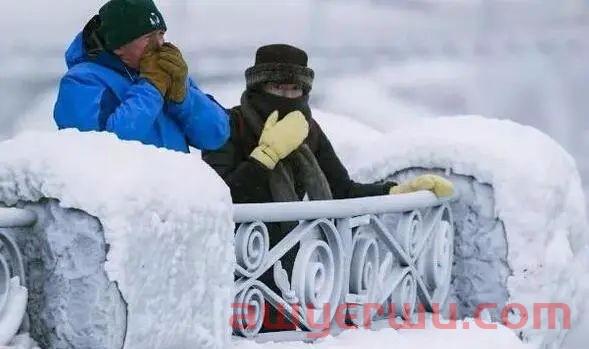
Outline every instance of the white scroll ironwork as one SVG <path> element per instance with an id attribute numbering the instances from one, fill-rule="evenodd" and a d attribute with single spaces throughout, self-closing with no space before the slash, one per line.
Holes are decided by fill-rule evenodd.
<path id="1" fill-rule="evenodd" d="M 396 317 L 410 318 L 420 303 L 428 311 L 441 310 L 450 292 L 453 253 L 454 227 L 449 204 L 452 199 L 440 200 L 427 191 L 411 194 L 343 200 L 241 205 L 235 205 L 235 220 L 239 225 L 235 238 L 237 258 L 235 289 L 235 301 L 251 314 L 240 313 L 245 320 L 234 327 L 234 334 L 253 338 L 265 329 L 263 324 L 264 312 L 272 307 L 303 332 L 328 331 L 335 321 L 336 312 L 341 315 L 342 306 L 345 320 L 360 326 L 366 321 L 361 314 L 369 314 L 371 318 Z M 277 232 L 285 237 L 273 247 L 269 245 L 269 235 Z M 299 222 L 290 232 L 280 232 L 283 226 L 277 222 Z M 375 314 L 362 311 L 368 305 L 381 307 Z"/>
<path id="2" fill-rule="evenodd" d="M 24 228 L 33 225 L 36 221 L 36 216 L 33 212 L 25 210 L 13 208 L 0 208 L 0 344 L 7 344 L 10 339 L 16 334 L 25 318 L 27 299 L 26 281 L 22 256 L 17 244 L 5 229 L 12 228 Z"/>

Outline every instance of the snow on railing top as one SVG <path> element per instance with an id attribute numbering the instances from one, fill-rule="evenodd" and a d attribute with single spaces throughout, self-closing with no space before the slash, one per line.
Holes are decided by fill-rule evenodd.
<path id="1" fill-rule="evenodd" d="M 234 222 L 239 223 L 244 223 L 256 221 L 261 221 L 269 223 L 302 220 L 311 220 L 323 218 L 345 218 L 370 214 L 399 213 L 440 205 L 455 200 L 456 197 L 438 199 L 433 193 L 426 191 L 421 191 L 416 193 L 397 195 L 390 195 L 339 200 L 325 200 L 252 204 L 234 204 Z"/>

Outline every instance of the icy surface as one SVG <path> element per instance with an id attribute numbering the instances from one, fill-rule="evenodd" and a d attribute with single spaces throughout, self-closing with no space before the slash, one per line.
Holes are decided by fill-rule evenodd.
<path id="1" fill-rule="evenodd" d="M 491 317 L 494 321 L 501 321 L 501 311 L 509 302 L 509 293 L 507 287 L 507 279 L 511 272 L 507 259 L 508 248 L 504 226 L 493 210 L 494 206 L 493 189 L 490 185 L 477 182 L 473 177 L 454 174 L 448 174 L 438 170 L 416 168 L 401 171 L 387 179 L 399 182 L 427 173 L 434 173 L 447 176 L 454 184 L 460 194 L 460 200 L 452 203 L 451 207 L 455 226 L 454 257 L 454 263 L 452 271 L 451 292 L 443 314 L 449 314 L 449 305 L 456 305 L 457 314 L 460 319 L 475 314 L 480 304 L 493 304 L 497 306 L 488 310 Z"/>
<path id="2" fill-rule="evenodd" d="M 43 348 L 122 348 L 124 342 L 126 327 L 126 305 L 120 294 L 115 282 L 109 281 L 104 268 L 107 248 L 102 227 L 97 219 L 79 210 L 61 208 L 56 200 L 42 200 L 37 203 L 24 205 L 26 209 L 34 211 L 37 215 L 37 223 L 32 229 L 26 228 L 9 229 L 8 233 L 15 238 L 23 256 L 29 294 L 28 314 L 31 334 Z"/>
<path id="3" fill-rule="evenodd" d="M 14 337 L 12 341 L 7 347 L 3 347 L 3 349 L 41 349 L 37 344 L 30 336 L 28 333 L 24 333 L 18 335 Z"/>
<path id="4" fill-rule="evenodd" d="M 319 116 L 320 122 L 334 143 L 354 177 L 361 181 L 381 180 L 407 168 L 441 169 L 454 174 L 470 176 L 493 187 L 494 205 L 489 207 L 503 224 L 508 244 L 508 264 L 511 272 L 506 285 L 511 301 L 522 304 L 531 310 L 534 303 L 567 303 L 573 312 L 573 327 L 586 291 L 578 281 L 586 278 L 588 265 L 584 264 L 588 237 L 584 197 L 578 172 L 574 160 L 557 143 L 536 129 L 511 122 L 473 116 L 419 119 L 414 122 L 400 125 L 385 134 L 368 138 L 355 132 L 353 127 L 345 128 Z M 566 332 L 532 328 L 531 320 L 520 334 L 524 339 L 539 346 L 558 348 Z M 348 152 L 345 143 L 351 139 L 362 145 Z"/>
<path id="5" fill-rule="evenodd" d="M 103 232 L 107 251 L 103 270 L 92 270 L 101 258 L 99 253 L 81 261 L 82 265 L 68 264 L 78 261 L 73 254 L 56 257 L 62 271 L 70 270 L 63 276 L 75 278 L 73 274 L 80 272 L 81 281 L 86 274 L 106 272 L 109 281 L 116 283 L 127 306 L 126 348 L 223 348 L 228 344 L 229 328 L 226 321 L 229 317 L 233 276 L 233 224 L 231 220 L 231 202 L 228 189 L 209 167 L 193 155 L 171 152 L 133 142 L 122 142 L 112 135 L 66 131 L 57 133 L 31 133 L 0 143 L 0 203 L 9 206 L 43 202 L 45 198 L 57 200 L 62 209 L 77 209 L 97 218 L 90 232 Z M 78 223 L 85 229 L 93 223 L 86 219 L 76 220 L 69 217 L 64 223 L 71 224 L 74 232 Z M 66 245 L 81 235 L 68 236 L 64 233 L 58 240 L 64 245 L 62 250 L 71 252 Z M 56 220 L 65 216 L 54 213 Z M 90 259 L 94 262 L 84 266 Z"/>

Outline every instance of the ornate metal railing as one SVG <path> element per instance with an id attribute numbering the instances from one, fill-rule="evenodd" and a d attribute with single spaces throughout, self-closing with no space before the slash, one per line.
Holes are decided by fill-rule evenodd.
<path id="1" fill-rule="evenodd" d="M 26 282 L 23 260 L 21 253 L 15 241 L 8 233 L 8 229 L 31 227 L 36 221 L 36 216 L 34 212 L 13 208 L 0 208 L 0 342 L 6 344 L 17 332 L 24 322 L 24 327 L 28 327 L 25 314 L 27 301 Z"/>
<path id="2" fill-rule="evenodd" d="M 234 205 L 234 220 L 238 225 L 235 237 L 236 259 L 235 280 L 234 333 L 244 337 L 257 337 L 263 328 L 266 309 L 272 308 L 296 326 L 298 334 L 330 330 L 335 323 L 336 314 L 345 316 L 347 322 L 363 324 L 366 306 L 379 306 L 381 311 L 369 312 L 373 319 L 399 316 L 410 319 L 419 303 L 428 311 L 435 311 L 444 304 L 449 294 L 453 259 L 454 226 L 449 204 L 452 199 L 440 200 L 428 191 L 410 194 L 341 200 Z M 13 237 L 18 229 L 32 226 L 36 221 L 35 212 L 11 208 L 0 208 L 0 325 L 9 331 L 5 334 L 0 331 L 0 338 L 15 333 L 22 324 L 26 327 L 26 283 L 22 256 Z M 271 246 L 270 231 L 285 237 Z M 280 231 L 288 226 L 290 231 Z"/>
<path id="3" fill-rule="evenodd" d="M 345 314 L 347 320 L 362 325 L 367 304 L 383 311 L 371 313 L 371 318 L 385 318 L 399 316 L 410 319 L 419 303 L 428 311 L 435 311 L 444 304 L 449 294 L 453 259 L 454 226 L 451 212 L 448 203 L 453 199 L 441 200 L 428 191 L 403 195 L 341 200 L 235 205 L 234 220 L 238 225 L 235 240 L 236 253 L 234 323 L 234 334 L 245 337 L 257 337 L 263 328 L 266 309 L 273 308 L 297 327 L 299 332 L 304 333 L 326 330 L 325 323 L 334 331 L 335 315 Z M 269 229 L 281 229 L 281 222 L 299 222 L 283 239 L 271 247 Z M 293 249 L 298 249 L 290 274 L 284 266 L 284 258 L 287 253 L 293 254 Z"/>

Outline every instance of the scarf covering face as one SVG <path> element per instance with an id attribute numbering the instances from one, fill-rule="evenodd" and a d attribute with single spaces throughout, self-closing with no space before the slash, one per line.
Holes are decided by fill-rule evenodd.
<path id="1" fill-rule="evenodd" d="M 268 116 L 273 112 L 277 110 L 279 113 L 279 120 L 280 120 L 290 113 L 297 110 L 302 112 L 308 120 L 312 117 L 310 108 L 308 103 L 309 99 L 309 95 L 304 95 L 298 98 L 290 98 L 278 96 L 259 90 L 247 90 L 244 94 L 247 98 L 249 104 L 265 122 Z"/>
<path id="2" fill-rule="evenodd" d="M 300 201 L 306 194 L 310 200 L 331 200 L 333 196 L 328 182 L 313 153 L 307 144 L 303 143 L 300 147 L 283 160 L 279 162 L 271 173 L 269 179 L 269 186 L 274 202 L 283 202 Z M 277 96 L 261 91 L 246 90 L 242 95 L 241 104 L 244 120 L 259 140 L 267 117 L 275 110 L 279 110 L 279 121 L 289 113 L 298 110 L 304 114 L 307 120 L 311 120 L 311 112 L 308 102 L 308 94 L 296 99 Z M 302 198 L 297 191 L 297 187 L 304 192 Z"/>

